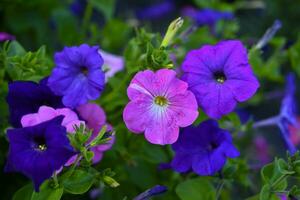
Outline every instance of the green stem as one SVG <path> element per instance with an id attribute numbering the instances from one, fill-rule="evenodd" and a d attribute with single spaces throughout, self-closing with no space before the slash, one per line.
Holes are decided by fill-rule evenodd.
<path id="1" fill-rule="evenodd" d="M 81 158 L 81 157 L 80 153 L 79 155 L 77 155 L 76 159 L 73 165 L 72 166 L 71 170 L 70 175 L 71 176 L 75 170 L 75 169 L 77 166 Z"/>
<path id="2" fill-rule="evenodd" d="M 52 178 L 53 178 L 54 184 L 54 188 L 57 188 L 59 185 L 57 177 L 56 171 L 55 171 Z"/>
<path id="3" fill-rule="evenodd" d="M 287 177 L 289 175 L 283 174 L 285 175 L 281 175 L 276 181 L 271 184 L 271 188 L 273 188 L 274 187 Z"/>
<path id="4" fill-rule="evenodd" d="M 225 182 L 224 180 L 221 180 L 220 184 L 218 186 L 216 194 L 216 200 L 218 200 L 220 197 L 222 190 L 224 186 Z"/>
<path id="5" fill-rule="evenodd" d="M 82 39 L 84 39 L 86 34 L 88 30 L 88 26 L 92 15 L 93 7 L 91 3 L 89 2 L 91 1 L 88 1 L 86 6 L 84 15 L 82 23 Z"/>

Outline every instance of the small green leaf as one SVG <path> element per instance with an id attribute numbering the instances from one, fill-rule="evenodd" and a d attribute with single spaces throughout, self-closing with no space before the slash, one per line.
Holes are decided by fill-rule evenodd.
<path id="1" fill-rule="evenodd" d="M 31 200 L 31 198 L 33 191 L 33 187 L 31 183 L 28 184 L 19 189 L 14 195 L 12 199 L 13 200 Z"/>
<path id="2" fill-rule="evenodd" d="M 41 187 L 39 192 L 33 192 L 31 199 L 32 200 L 60 200 L 63 194 L 64 188 L 60 187 L 56 188 L 52 188 L 50 185 L 49 181 L 45 181 L 47 182 L 43 183 Z"/>
<path id="3" fill-rule="evenodd" d="M 182 200 L 215 200 L 216 198 L 216 192 L 214 188 L 209 181 L 202 177 L 198 177 L 200 178 L 191 179 L 181 183 L 176 187 L 176 193 L 179 197 Z"/>
<path id="4" fill-rule="evenodd" d="M 62 183 L 64 186 L 65 191 L 72 194 L 82 194 L 88 191 L 93 184 L 94 182 L 94 175 L 85 171 L 79 169 L 72 172 L 68 172 L 62 176 Z M 72 173 L 71 177 L 70 174 L 70 173 Z"/>

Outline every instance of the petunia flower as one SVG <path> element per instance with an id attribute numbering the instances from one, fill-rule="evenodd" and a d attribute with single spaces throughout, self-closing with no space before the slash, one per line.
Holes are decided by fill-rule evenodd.
<path id="1" fill-rule="evenodd" d="M 45 180 L 50 178 L 56 170 L 60 169 L 67 161 L 71 157 L 76 153 L 71 146 L 67 137 L 66 129 L 61 125 L 63 117 L 59 116 L 51 120 L 41 123 L 37 125 L 23 128 L 13 129 L 9 129 L 7 132 L 8 139 L 10 143 L 7 163 L 6 168 L 6 172 L 20 172 L 32 179 L 36 191 L 39 191 L 39 187 Z"/>
<path id="2" fill-rule="evenodd" d="M 199 26 L 204 26 L 206 25 L 210 27 L 210 28 L 214 28 L 217 22 L 221 20 L 231 20 L 235 17 L 234 16 L 231 12 L 227 12 L 210 9 L 206 8 L 207 9 L 198 10 L 192 7 L 185 7 L 182 12 L 182 15 L 190 18 Z"/>
<path id="3" fill-rule="evenodd" d="M 179 127 L 185 127 L 191 125 L 198 116 L 197 105 L 196 99 L 192 92 L 187 89 L 188 87 L 187 83 L 177 78 L 174 70 L 162 69 L 155 72 L 148 70 L 139 72 L 135 75 L 127 89 L 127 94 L 130 100 L 130 101 L 126 106 L 123 112 L 123 118 L 126 125 L 129 130 L 135 133 L 140 133 L 145 132 L 145 137 L 150 143 L 163 145 L 175 143 L 178 138 L 179 132 Z"/>
<path id="4" fill-rule="evenodd" d="M 217 172 L 222 169 L 226 162 L 226 158 L 234 158 L 239 156 L 239 151 L 235 147 L 232 142 L 232 138 L 228 131 L 219 128 L 217 122 L 213 120 L 208 120 L 203 122 L 196 127 L 191 126 L 184 128 L 182 132 L 179 137 L 178 141 L 171 146 L 175 152 L 175 156 L 171 163 L 172 168 L 178 172 L 183 173 L 192 170 L 197 174 L 202 176 L 213 175 Z"/>
<path id="5" fill-rule="evenodd" d="M 222 41 L 215 45 L 205 45 L 199 49 L 190 51 L 187 55 L 182 65 L 182 69 L 184 73 L 182 80 L 186 81 L 189 85 L 189 89 L 195 94 L 198 104 L 208 116 L 218 119 L 234 110 L 238 102 L 244 102 L 253 96 L 256 92 L 259 86 L 259 82 L 254 75 L 250 65 L 248 62 L 247 51 L 241 42 L 237 40 L 229 40 L 227 41 Z"/>
<path id="6" fill-rule="evenodd" d="M 76 46 L 70 47 L 66 47 L 60 52 L 56 53 L 54 57 L 55 63 L 55 67 L 52 72 L 48 80 L 48 85 L 51 89 L 56 95 L 63 96 L 62 100 L 64 105 L 67 107 L 74 108 L 78 106 L 86 103 L 90 100 L 94 100 L 98 98 L 101 92 L 104 88 L 105 81 L 104 73 L 101 68 L 103 64 L 103 60 L 98 51 L 99 48 L 96 46 L 91 47 L 86 44 L 83 44 L 78 47 Z"/>
<path id="7" fill-rule="evenodd" d="M 75 133 L 75 126 L 80 126 L 80 124 L 85 124 L 85 122 L 78 119 L 78 117 L 76 113 L 70 109 L 68 108 L 55 109 L 51 107 L 45 106 L 41 106 L 38 111 L 37 113 L 33 113 L 22 116 L 21 123 L 23 127 L 33 126 L 52 119 L 58 116 L 62 116 L 64 117 L 61 125 L 65 127 L 67 130 L 67 132 Z"/>
<path id="8" fill-rule="evenodd" d="M 77 108 L 77 111 L 82 119 L 85 120 L 86 124 L 89 129 L 93 130 L 91 138 L 91 140 L 95 138 L 96 137 L 103 126 L 106 125 L 108 126 L 108 131 L 112 131 L 112 127 L 106 122 L 106 116 L 104 111 L 101 107 L 94 103 L 89 103 L 82 105 Z M 112 135 L 110 140 L 105 144 L 101 144 L 97 146 L 91 148 L 91 149 L 94 153 L 93 162 L 94 164 L 99 162 L 102 158 L 105 151 L 110 150 L 115 141 L 115 135 Z"/>
<path id="9" fill-rule="evenodd" d="M 37 83 L 29 81 L 15 81 L 9 84 L 8 89 L 8 94 L 6 99 L 9 107 L 10 115 L 10 121 L 11 125 L 18 128 L 21 127 L 21 119 L 24 115 L 37 112 L 41 105 L 46 105 L 55 108 L 61 108 L 65 106 L 62 103 L 61 98 L 53 93 L 46 84 L 47 78 Z"/>
<path id="10" fill-rule="evenodd" d="M 123 57 L 111 54 L 99 49 L 98 52 L 100 54 L 104 61 L 103 67 L 103 71 L 105 71 L 105 79 L 107 83 L 108 79 L 114 76 L 114 74 L 122 70 L 123 70 L 124 66 L 124 61 Z"/>
<path id="11" fill-rule="evenodd" d="M 159 185 L 157 185 L 153 187 L 140 194 L 132 200 L 148 200 L 155 196 L 162 194 L 166 192 L 167 192 L 167 187 L 165 186 Z"/>
<path id="12" fill-rule="evenodd" d="M 5 32 L 0 32 L 0 42 L 6 41 L 9 40 L 15 40 L 15 36 L 12 35 Z"/>
<path id="13" fill-rule="evenodd" d="M 175 10 L 175 6 L 173 1 L 171 0 L 165 0 L 163 2 L 151 5 L 145 8 L 143 8 L 139 9 L 136 13 L 136 17 L 141 20 L 150 20 L 159 19 L 172 12 Z"/>
<path id="14" fill-rule="evenodd" d="M 280 113 L 277 115 L 260 121 L 256 122 L 253 124 L 253 128 L 258 128 L 275 125 L 278 126 L 281 131 L 281 135 L 285 143 L 288 150 L 292 155 L 296 152 L 296 148 L 292 141 L 292 135 L 291 135 L 289 127 L 294 126 L 292 127 L 298 128 L 300 127 L 299 123 L 297 121 L 297 105 L 295 97 L 296 88 L 295 79 L 295 75 L 291 73 L 286 77 L 286 84 L 285 95 L 281 103 Z"/>

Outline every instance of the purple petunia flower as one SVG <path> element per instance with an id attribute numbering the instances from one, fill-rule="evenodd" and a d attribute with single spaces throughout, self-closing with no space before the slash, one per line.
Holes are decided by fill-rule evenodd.
<path id="1" fill-rule="evenodd" d="M 136 13 L 136 17 L 141 20 L 150 20 L 157 19 L 161 18 L 175 10 L 175 6 L 173 1 L 171 0 L 165 0 L 165 1 L 160 3 L 154 4 L 150 6 L 143 9 L 138 10 Z"/>
<path id="2" fill-rule="evenodd" d="M 6 41 L 9 40 L 15 40 L 15 36 L 12 35 L 5 32 L 0 32 L 0 42 Z"/>
<path id="3" fill-rule="evenodd" d="M 197 10 L 195 8 L 191 7 L 185 7 L 182 12 L 183 16 L 185 16 L 189 17 L 199 26 L 204 26 L 206 25 L 210 27 L 214 27 L 217 22 L 221 20 L 232 20 L 234 16 L 233 15 L 231 12 L 224 12 L 216 10 L 211 9 L 207 9 Z"/>
<path id="4" fill-rule="evenodd" d="M 165 193 L 167 191 L 167 187 L 165 186 L 157 185 L 147 190 L 139 195 L 132 200 L 147 200 L 153 197 L 154 196 Z"/>
<path id="5" fill-rule="evenodd" d="M 28 81 L 15 81 L 9 84 L 8 90 L 8 94 L 6 99 L 9 106 L 10 116 L 10 122 L 12 126 L 17 127 L 21 127 L 21 119 L 24 115 L 37 112 L 41 105 L 46 105 L 55 108 L 60 108 L 64 107 L 61 100 L 61 97 L 55 95 L 49 88 L 46 84 L 47 78 L 42 80 L 39 84 L 34 82 Z"/>
<path id="6" fill-rule="evenodd" d="M 119 72 L 119 71 L 123 70 L 124 66 L 124 61 L 123 57 L 111 54 L 99 49 L 98 53 L 102 56 L 103 60 L 104 60 L 103 69 L 105 72 L 105 79 L 107 83 L 108 79 L 108 78 L 113 77 L 115 73 Z"/>
<path id="7" fill-rule="evenodd" d="M 189 84 L 189 89 L 195 94 L 198 104 L 204 111 L 207 115 L 213 118 L 219 118 L 233 111 L 236 106 L 237 102 L 242 102 L 247 100 L 254 95 L 259 87 L 259 83 L 254 75 L 247 58 L 247 52 L 241 42 L 236 40 L 230 40 L 226 41 L 223 41 L 215 45 L 205 45 L 199 49 L 190 51 L 187 55 L 182 65 L 182 69 L 184 74 L 181 78 Z"/>
<path id="8" fill-rule="evenodd" d="M 66 135 L 66 129 L 60 125 L 64 117 L 60 116 L 42 123 L 38 125 L 24 128 L 14 129 L 7 130 L 7 133 L 10 144 L 6 169 L 7 172 L 20 172 L 33 180 L 36 191 L 39 191 L 39 186 L 47 179 L 51 177 L 53 173 L 64 165 L 70 157 L 74 155 L 75 153 Z"/>
<path id="9" fill-rule="evenodd" d="M 187 172 L 192 169 L 196 174 L 203 176 L 209 175 L 213 175 L 217 172 L 222 169 L 226 162 L 227 157 L 234 158 L 239 156 L 239 152 L 234 146 L 232 142 L 232 138 L 228 131 L 219 128 L 217 122 L 213 120 L 209 120 L 202 122 L 199 126 L 195 127 L 191 126 L 183 129 L 182 133 L 181 133 L 177 142 L 172 145 L 175 155 L 171 163 L 173 169 L 180 173 Z"/>
<path id="10" fill-rule="evenodd" d="M 56 66 L 53 70 L 51 75 L 48 80 L 48 85 L 55 94 L 58 95 L 63 96 L 62 100 L 65 106 L 73 108 L 86 103 L 90 100 L 94 100 L 98 98 L 100 94 L 104 87 L 104 83 L 105 79 L 104 74 L 101 68 L 103 64 L 103 60 L 98 51 L 99 48 L 96 46 L 91 47 L 86 44 L 83 44 L 78 47 L 66 47 L 60 52 L 56 53 L 54 57 Z"/>
<path id="11" fill-rule="evenodd" d="M 174 143 L 177 139 L 179 134 L 179 127 L 185 127 L 191 125 L 198 116 L 197 103 L 194 94 L 187 89 L 187 83 L 176 78 L 176 71 L 166 69 L 162 69 L 155 72 L 148 70 L 142 71 L 136 74 L 132 80 L 127 90 L 127 93 L 130 101 L 125 108 L 123 114 L 123 118 L 128 129 L 135 133 L 145 132 L 145 136 L 148 141 L 154 144 L 160 144 L 162 145 Z"/>

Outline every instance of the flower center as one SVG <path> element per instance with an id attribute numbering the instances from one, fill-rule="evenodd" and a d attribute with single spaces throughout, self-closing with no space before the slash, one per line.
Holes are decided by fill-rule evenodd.
<path id="1" fill-rule="evenodd" d="M 212 142 L 209 143 L 207 148 L 208 148 L 209 151 L 211 151 L 217 148 L 218 148 L 219 144 L 217 144 L 217 143 L 212 141 Z"/>
<path id="2" fill-rule="evenodd" d="M 214 77 L 217 82 L 222 84 L 223 83 L 226 81 L 226 77 L 224 73 L 222 72 L 215 72 L 214 75 Z"/>
<path id="3" fill-rule="evenodd" d="M 37 149 L 41 151 L 45 151 L 47 148 L 45 144 L 41 144 L 37 146 L 39 147 Z"/>
<path id="4" fill-rule="evenodd" d="M 43 151 L 47 150 L 47 146 L 46 143 L 45 138 L 41 137 L 38 137 L 34 138 L 34 148 L 39 151 Z"/>
<path id="5" fill-rule="evenodd" d="M 168 104 L 168 100 L 164 97 L 162 96 L 156 96 L 154 100 L 154 103 L 160 106 L 164 106 Z"/>
<path id="6" fill-rule="evenodd" d="M 81 68 L 80 66 L 81 73 L 85 75 L 85 77 L 88 73 L 88 68 L 84 66 L 82 66 Z"/>

